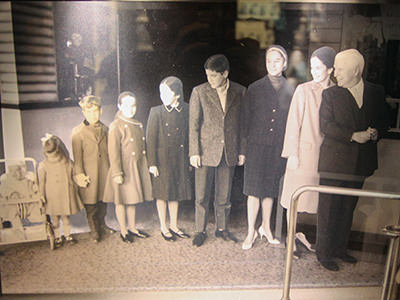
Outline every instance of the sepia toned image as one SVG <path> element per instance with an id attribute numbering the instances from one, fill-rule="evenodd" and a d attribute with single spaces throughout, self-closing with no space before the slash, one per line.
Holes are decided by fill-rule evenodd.
<path id="1" fill-rule="evenodd" d="M 179 0 L 157 1 L 5 1 L 0 4 L 0 89 L 1 93 L 0 186 L 0 297 L 7 299 L 370 299 L 394 300 L 400 296 L 400 161 L 400 5 L 382 1 L 366 1 Z"/>

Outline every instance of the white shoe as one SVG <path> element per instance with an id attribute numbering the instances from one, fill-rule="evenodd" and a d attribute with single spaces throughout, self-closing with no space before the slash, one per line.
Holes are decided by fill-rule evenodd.
<path id="1" fill-rule="evenodd" d="M 315 249 L 313 249 L 311 244 L 306 238 L 304 234 L 305 233 L 299 232 L 295 234 L 295 238 L 300 242 L 311 252 L 316 252 Z"/>
<path id="2" fill-rule="evenodd" d="M 252 248 L 255 241 L 258 236 L 258 235 L 257 231 L 254 231 L 254 234 L 252 240 L 249 244 L 246 244 L 246 242 L 243 242 L 242 247 L 243 250 L 247 250 Z"/>
<path id="3" fill-rule="evenodd" d="M 266 239 L 267 239 L 268 243 L 276 245 L 280 244 L 280 241 L 274 238 L 273 239 L 272 233 L 270 233 L 270 237 L 268 236 L 264 230 L 264 229 L 261 225 L 258 231 L 260 235 L 261 240 L 262 239 L 264 235 Z"/>

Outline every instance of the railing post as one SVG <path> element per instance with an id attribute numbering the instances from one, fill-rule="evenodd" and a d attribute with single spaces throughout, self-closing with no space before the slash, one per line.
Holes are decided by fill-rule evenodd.
<path id="1" fill-rule="evenodd" d="M 299 196 L 303 193 L 307 191 L 312 191 L 320 193 L 325 193 L 341 195 L 357 196 L 372 197 L 388 199 L 393 199 L 400 200 L 400 194 L 388 193 L 364 190 L 329 186 L 300 186 L 292 195 L 290 206 L 290 216 L 288 230 L 287 251 L 286 256 L 285 273 L 283 291 L 283 295 L 281 300 L 290 300 L 290 288 L 293 254 L 294 242 L 294 238 L 296 226 L 297 212 L 297 207 Z M 385 289 L 385 285 L 383 288 Z"/>
<path id="2" fill-rule="evenodd" d="M 381 296 L 381 300 L 390 300 L 392 295 L 392 291 L 394 283 L 396 272 L 398 258 L 400 235 L 400 226 L 398 225 L 392 226 L 388 225 L 390 226 L 385 226 L 382 230 L 390 239 L 390 241 L 385 268 L 384 277 L 382 288 Z"/>

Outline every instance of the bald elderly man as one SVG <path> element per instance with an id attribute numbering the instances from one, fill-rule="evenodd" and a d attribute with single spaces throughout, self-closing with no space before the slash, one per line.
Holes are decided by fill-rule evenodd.
<path id="1" fill-rule="evenodd" d="M 318 168 L 320 175 L 320 184 L 323 185 L 361 189 L 365 179 L 377 169 L 377 141 L 388 128 L 388 106 L 385 101 L 385 95 L 383 87 L 362 80 L 362 74 L 364 66 L 364 57 L 355 49 L 348 49 L 337 54 L 334 63 L 334 75 L 337 80 L 337 85 L 324 90 L 320 110 L 320 129 L 324 136 L 323 142 L 320 148 L 320 155 Z M 357 259 L 347 253 L 347 246 L 351 229 L 354 210 L 359 197 L 324 194 L 320 194 L 319 198 L 317 226 L 317 257 L 322 266 L 331 271 L 339 271 L 339 266 L 334 259 L 338 258 L 345 263 L 356 263 Z"/>

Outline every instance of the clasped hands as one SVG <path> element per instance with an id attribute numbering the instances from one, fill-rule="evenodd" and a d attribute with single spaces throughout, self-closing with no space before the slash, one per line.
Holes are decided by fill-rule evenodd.
<path id="1" fill-rule="evenodd" d="M 190 156 L 190 165 L 196 168 L 202 167 L 201 166 L 201 159 L 199 155 L 192 155 L 194 156 Z M 245 155 L 239 155 L 238 157 L 238 161 L 237 165 L 239 166 L 243 166 L 245 162 Z"/>
<path id="2" fill-rule="evenodd" d="M 370 140 L 375 141 L 377 140 L 378 136 L 378 131 L 374 128 L 368 127 L 368 129 L 364 131 L 354 132 L 352 136 L 351 140 L 356 142 L 359 143 L 365 143 Z"/>

